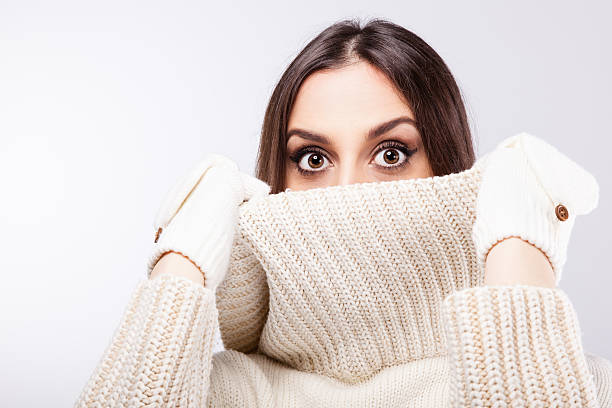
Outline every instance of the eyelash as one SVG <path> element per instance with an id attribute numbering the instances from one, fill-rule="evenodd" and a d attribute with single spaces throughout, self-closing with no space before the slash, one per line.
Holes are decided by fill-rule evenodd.
<path id="1" fill-rule="evenodd" d="M 393 140 L 389 140 L 380 144 L 378 149 L 373 153 L 376 155 L 382 151 L 391 148 L 398 150 L 403 153 L 406 157 L 405 161 L 402 164 L 393 166 L 378 166 L 383 168 L 383 170 L 391 173 L 400 172 L 408 163 L 409 165 L 410 158 L 418 149 L 409 149 L 402 143 Z M 327 157 L 323 150 L 315 146 L 307 146 L 300 149 L 288 157 L 294 164 L 299 173 L 305 176 L 312 176 L 316 173 L 324 172 L 326 170 L 307 170 L 303 169 L 298 165 L 304 155 L 308 153 L 317 153 L 327 158 Z"/>

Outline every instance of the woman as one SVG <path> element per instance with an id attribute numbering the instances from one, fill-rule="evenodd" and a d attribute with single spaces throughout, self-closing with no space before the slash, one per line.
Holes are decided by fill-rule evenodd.
<path id="1" fill-rule="evenodd" d="M 273 93 L 264 120 L 256 178 L 240 172 L 234 162 L 218 154 L 208 154 L 168 192 L 157 217 L 154 249 L 148 263 L 148 279 L 139 285 L 113 339 L 76 405 L 269 406 L 485 406 L 514 403 L 523 406 L 612 406 L 612 365 L 605 359 L 583 352 L 577 318 L 568 297 L 557 286 L 564 265 L 570 233 L 577 215 L 588 214 L 598 203 L 598 184 L 591 175 L 552 146 L 524 132 L 503 140 L 494 151 L 476 161 L 460 92 L 442 59 L 416 35 L 387 21 L 374 20 L 362 27 L 350 20 L 334 24 L 311 41 L 287 69 Z M 213 355 L 214 328 L 217 317 L 226 350 Z"/>

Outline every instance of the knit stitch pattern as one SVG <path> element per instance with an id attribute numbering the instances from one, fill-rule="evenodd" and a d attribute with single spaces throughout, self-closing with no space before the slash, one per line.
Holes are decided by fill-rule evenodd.
<path id="1" fill-rule="evenodd" d="M 372 183 L 361 183 L 277 194 L 245 203 L 241 209 L 239 227 L 266 273 L 269 290 L 269 310 L 259 343 L 260 352 L 299 370 L 320 374 L 348 383 L 357 383 L 366 380 L 384 368 L 425 358 L 445 355 L 447 350 L 440 318 L 440 307 L 443 299 L 453 291 L 482 284 L 483 270 L 478 268 L 471 233 L 480 168 L 477 164 L 469 170 L 442 177 L 421 178 Z"/>
<path id="2" fill-rule="evenodd" d="M 133 407 L 156 406 L 202 407 L 205 403 L 210 380 L 210 370 L 217 312 L 214 303 L 214 292 L 186 278 L 167 275 L 162 275 L 154 279 L 141 281 L 134 291 L 118 326 L 100 361 L 74 405 L 80 407 Z"/>
<path id="3" fill-rule="evenodd" d="M 562 290 L 528 286 L 482 286 L 484 274 L 478 263 L 471 235 L 482 162 L 478 162 L 469 170 L 439 177 L 356 184 L 281 193 L 249 200 L 240 206 L 239 228 L 233 244 L 228 273 L 215 292 L 188 279 L 170 275 L 161 275 L 139 283 L 109 344 L 77 401 L 77 407 L 137 407 L 141 406 L 206 407 L 381 407 L 551 406 L 612 407 L 612 362 L 583 350 L 579 322 L 571 302 Z M 217 324 L 226 349 L 213 355 L 212 351 Z"/>
<path id="4" fill-rule="evenodd" d="M 223 282 L 216 289 L 216 304 L 218 309 L 219 323 L 219 328 L 223 344 L 226 349 L 231 349 L 247 353 L 257 351 L 260 336 L 268 314 L 269 294 L 265 272 L 263 268 L 247 244 L 241 231 L 239 230 L 232 249 L 228 274 Z"/>
<path id="5" fill-rule="evenodd" d="M 460 387 L 451 391 L 453 407 L 462 407 L 471 405 L 484 406 L 547 406 L 598 407 L 595 384 L 589 371 L 580 340 L 580 330 L 576 314 L 567 295 L 561 289 L 521 285 L 470 288 L 451 295 L 445 299 L 443 308 L 445 324 L 448 330 L 450 356 L 454 378 L 451 384 Z"/>

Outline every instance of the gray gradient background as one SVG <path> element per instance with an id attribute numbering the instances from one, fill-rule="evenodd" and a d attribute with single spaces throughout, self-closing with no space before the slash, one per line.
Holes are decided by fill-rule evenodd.
<path id="1" fill-rule="evenodd" d="M 235 159 L 242 170 L 252 174 L 259 132 L 268 97 L 284 69 L 306 42 L 332 22 L 348 17 L 385 17 L 415 32 L 431 45 L 449 65 L 465 95 L 479 157 L 503 138 L 524 130 L 549 141 L 596 176 L 601 186 L 599 208 L 576 221 L 561 287 L 569 294 L 579 316 L 585 349 L 612 360 L 612 270 L 610 266 L 612 209 L 610 120 L 612 112 L 611 6 L 605 2 L 515 1 L 511 2 L 369 1 L 339 1 L 214 3 L 141 1 L 69 2 L 0 1 L 0 235 L 2 283 L 0 290 L 1 406 L 71 406 L 108 344 L 136 284 L 142 279 L 154 232 L 152 222 L 164 193 L 172 183 L 206 152 L 217 152 Z"/>

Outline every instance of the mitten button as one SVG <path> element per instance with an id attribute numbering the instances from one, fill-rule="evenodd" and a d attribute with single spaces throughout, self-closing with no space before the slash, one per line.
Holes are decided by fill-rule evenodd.
<path id="1" fill-rule="evenodd" d="M 558 204 L 555 209 L 555 212 L 557 217 L 560 221 L 564 221 L 568 219 L 569 215 L 568 209 L 562 204 Z"/>

